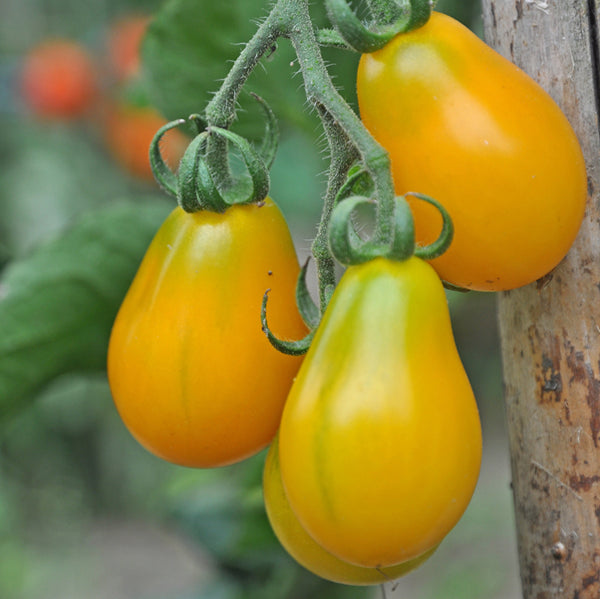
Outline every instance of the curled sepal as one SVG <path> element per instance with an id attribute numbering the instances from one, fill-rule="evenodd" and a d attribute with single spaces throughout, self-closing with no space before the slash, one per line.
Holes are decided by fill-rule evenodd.
<path id="1" fill-rule="evenodd" d="M 208 136 L 208 132 L 204 131 L 193 139 L 187 148 L 181 160 L 179 169 L 177 173 L 177 199 L 179 204 L 185 211 L 190 213 L 202 210 L 208 210 L 218 212 L 222 212 L 228 207 L 213 180 L 203 157 L 204 145 Z"/>
<path id="2" fill-rule="evenodd" d="M 274 112 L 265 100 L 254 92 L 249 93 L 259 103 L 265 114 L 266 118 L 265 134 L 263 140 L 259 153 L 267 169 L 270 169 L 275 159 L 279 141 L 279 126 Z"/>
<path id="3" fill-rule="evenodd" d="M 268 288 L 263 297 L 261 309 L 261 317 L 262 329 L 273 347 L 282 353 L 296 356 L 305 354 L 308 350 L 312 341 L 314 335 L 315 329 L 311 330 L 303 339 L 295 341 L 282 340 L 276 337 L 268 327 L 266 312 L 269 289 Z"/>
<path id="4" fill-rule="evenodd" d="M 265 199 L 268 193 L 270 183 L 268 170 L 265 163 L 259 154 L 246 139 L 235 133 L 229 130 L 211 126 L 207 129 L 210 134 L 216 134 L 222 136 L 234 145 L 239 151 L 249 173 L 251 181 L 252 189 L 249 195 L 241 192 L 241 188 L 239 184 L 232 186 L 225 195 L 224 199 L 227 205 L 255 203 L 259 202 Z"/>
<path id="5" fill-rule="evenodd" d="M 194 113 L 187 118 L 192 125 L 194 129 L 196 134 L 199 134 L 206 130 L 208 124 L 204 117 L 200 114 Z"/>
<path id="6" fill-rule="evenodd" d="M 319 309 L 313 300 L 307 287 L 306 277 L 310 256 L 303 265 L 299 274 L 296 289 L 296 302 L 301 316 L 305 324 L 311 329 L 313 329 L 317 327 L 320 321 L 320 313 Z"/>
<path id="7" fill-rule="evenodd" d="M 356 15 L 345 0 L 326 0 L 325 3 L 329 19 L 334 26 L 338 31 L 346 44 L 357 52 L 364 53 L 374 52 L 387 44 L 397 33 L 391 30 L 378 32 L 369 30 Z"/>
<path id="8" fill-rule="evenodd" d="M 409 0 L 409 4 L 410 6 L 407 19 L 401 32 L 403 33 L 417 29 L 426 24 L 430 17 L 437 0 Z"/>
<path id="9" fill-rule="evenodd" d="M 331 251 L 335 259 L 341 264 L 346 266 L 364 263 L 376 257 L 385 256 L 389 253 L 389 247 L 367 240 L 363 240 L 357 235 L 352 222 L 352 214 L 359 205 L 370 205 L 374 204 L 373 200 L 363 196 L 350 196 L 338 204 L 332 212 L 329 227 L 329 242 Z"/>
<path id="10" fill-rule="evenodd" d="M 438 201 L 431 197 L 420 193 L 410 192 L 406 194 L 426 202 L 435 206 L 442 216 L 442 229 L 437 239 L 430 244 L 422 247 L 416 247 L 414 252 L 416 256 L 425 260 L 430 260 L 438 257 L 446 251 L 452 241 L 454 233 L 454 229 L 451 217 L 447 211 Z"/>
<path id="11" fill-rule="evenodd" d="M 426 23 L 431 14 L 434 2 L 430 0 L 409 0 L 401 3 L 395 2 L 391 12 L 397 14 L 395 18 L 384 23 L 377 23 L 370 28 L 361 21 L 349 6 L 347 0 L 325 0 L 327 12 L 330 20 L 348 46 L 361 53 L 369 53 L 381 49 L 394 37 L 400 33 L 404 33 L 422 26 Z"/>
<path id="12" fill-rule="evenodd" d="M 362 164 L 358 163 L 350 168 L 345 182 L 339 189 L 335 197 L 334 206 L 337 205 L 345 199 L 351 196 L 363 196 L 367 201 L 367 197 L 371 195 L 374 190 L 374 184 L 371 176 Z M 352 247 L 359 247 L 363 242 L 354 225 L 354 220 L 350 218 L 350 225 L 345 233 L 349 236 L 349 242 Z"/>
<path id="13" fill-rule="evenodd" d="M 388 255 L 390 259 L 399 261 L 408 259 L 415 251 L 415 236 L 413 216 L 407 201 L 403 196 L 395 197 L 393 238 Z"/>
<path id="14" fill-rule="evenodd" d="M 166 124 L 157 131 L 150 145 L 149 154 L 149 158 L 152 172 L 157 182 L 166 192 L 174 197 L 177 197 L 177 178 L 174 172 L 167 165 L 162 156 L 160 149 L 160 142 L 165 133 L 185 123 L 185 119 L 177 119 Z"/>

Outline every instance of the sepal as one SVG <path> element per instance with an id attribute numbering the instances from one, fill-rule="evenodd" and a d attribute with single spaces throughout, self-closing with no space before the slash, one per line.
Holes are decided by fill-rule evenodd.
<path id="1" fill-rule="evenodd" d="M 430 244 L 422 247 L 417 246 L 414 252 L 416 256 L 425 260 L 430 260 L 438 257 L 444 253 L 451 244 L 454 234 L 454 228 L 451 217 L 442 204 L 433 198 L 424 194 L 414 192 L 410 192 L 405 195 L 409 195 L 433 205 L 441 214 L 443 223 L 441 232 L 437 239 Z"/>
<path id="2" fill-rule="evenodd" d="M 313 329 L 317 327 L 320 321 L 321 315 L 319 309 L 313 300 L 309 292 L 306 280 L 306 277 L 310 256 L 301 268 L 296 287 L 296 302 L 302 319 L 309 329 Z"/>
<path id="3" fill-rule="evenodd" d="M 326 9 L 331 22 L 347 45 L 356 51 L 362 53 L 369 53 L 380 49 L 388 43 L 398 34 L 407 32 L 422 26 L 428 21 L 434 6 L 433 0 L 407 0 L 403 2 L 389 0 L 391 13 L 395 15 L 394 19 L 380 23 L 377 18 L 372 26 L 365 25 L 353 11 L 346 0 L 325 0 Z"/>
<path id="4" fill-rule="evenodd" d="M 183 119 L 173 121 L 165 125 L 158 130 L 150 146 L 150 161 L 155 178 L 161 187 L 168 193 L 177 198 L 179 205 L 187 212 L 206 210 L 217 212 L 223 212 L 229 207 L 235 204 L 259 203 L 265 199 L 269 190 L 269 182 L 268 164 L 273 161 L 277 145 L 278 136 L 274 114 L 263 101 L 259 99 L 267 115 L 267 131 L 261 151 L 257 151 L 246 139 L 229 130 L 211 126 L 204 128 L 205 122 L 198 114 L 191 115 L 189 119 L 199 132 L 186 149 L 176 173 L 168 167 L 161 155 L 160 144 L 163 135 L 169 130 L 186 123 Z M 248 191 L 247 181 L 242 179 L 222 191 L 216 183 L 205 159 L 206 142 L 211 134 L 223 137 L 237 148 L 246 166 L 252 188 Z"/>
<path id="5" fill-rule="evenodd" d="M 274 112 L 266 101 L 255 93 L 251 92 L 250 94 L 260 105 L 264 112 L 266 119 L 265 133 L 259 153 L 267 169 L 271 168 L 275 159 L 279 141 L 279 128 L 277 119 Z"/>
<path id="6" fill-rule="evenodd" d="M 177 197 L 177 179 L 175 174 L 167 165 L 162 156 L 160 149 L 160 141 L 166 132 L 186 123 L 185 119 L 177 119 L 166 124 L 157 131 L 150 145 L 149 152 L 150 163 L 152 172 L 157 182 L 163 190 L 173 197 Z"/>
<path id="7" fill-rule="evenodd" d="M 282 340 L 276 337 L 269 328 L 266 315 L 266 310 L 269 290 L 267 290 L 263 297 L 261 309 L 261 317 L 262 329 L 273 347 L 282 353 L 297 356 L 305 354 L 309 348 L 316 329 L 311 330 L 303 339 L 295 341 Z"/>

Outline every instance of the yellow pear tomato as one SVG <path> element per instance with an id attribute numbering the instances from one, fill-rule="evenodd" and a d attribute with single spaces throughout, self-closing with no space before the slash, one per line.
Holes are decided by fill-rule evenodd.
<path id="1" fill-rule="evenodd" d="M 413 257 L 399 263 L 381 257 L 347 269 L 334 293 L 293 386 L 283 412 L 279 440 L 281 474 L 288 500 L 303 528 L 323 548 L 340 559 L 366 568 L 384 568 L 414 559 L 437 546 L 458 521 L 470 501 L 478 476 L 481 458 L 481 431 L 477 407 L 470 385 L 455 346 L 444 289 L 433 268 L 419 258 Z"/>
<path id="2" fill-rule="evenodd" d="M 291 237 L 283 216 L 275 204 L 269 199 L 260 205 L 237 205 L 220 214 L 205 211 L 189 214 L 177 207 L 158 231 L 123 302 L 113 327 L 108 352 L 108 375 L 113 398 L 123 420 L 135 438 L 150 451 L 166 460 L 186 466 L 209 467 L 230 464 L 254 454 L 270 443 L 278 427 L 284 401 L 302 359 L 275 351 L 261 329 L 260 311 L 263 294 L 270 287 L 268 313 L 271 329 L 282 338 L 301 339 L 307 332 L 295 306 L 295 286 L 299 268 Z"/>
<path id="3" fill-rule="evenodd" d="M 416 191 L 434 197 L 450 212 L 456 233 L 448 251 L 431 262 L 441 278 L 457 286 L 479 290 L 506 290 L 530 283 L 551 271 L 564 257 L 575 238 L 583 218 L 587 194 L 587 176 L 581 148 L 568 121 L 551 97 L 521 70 L 483 43 L 477 36 L 449 16 L 434 12 L 425 26 L 397 36 L 381 50 L 362 56 L 358 69 L 357 88 L 361 119 L 375 138 L 389 152 L 397 194 Z M 442 225 L 439 212 L 424 202 L 410 199 L 415 219 L 417 242 L 427 244 L 435 239 Z"/>
<path id="4" fill-rule="evenodd" d="M 270 448 L 266 459 L 263 478 L 263 488 L 266 511 L 273 530 L 282 545 L 298 563 L 316 575 L 328 580 L 339 583 L 358 586 L 379 584 L 399 578 L 414 570 L 431 556 L 437 547 L 416 558 L 389 568 L 365 568 L 340 560 L 320 546 L 303 528 L 290 506 L 282 483 L 278 452 L 278 441 L 276 437 Z"/>

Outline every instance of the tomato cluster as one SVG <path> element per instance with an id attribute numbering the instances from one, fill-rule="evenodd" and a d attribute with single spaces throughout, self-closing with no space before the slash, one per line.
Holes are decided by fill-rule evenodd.
<path id="1" fill-rule="evenodd" d="M 198 467 L 220 466 L 244 459 L 271 443 L 262 479 L 267 514 L 278 539 L 298 562 L 319 576 L 347 584 L 375 584 L 404 575 L 429 558 L 464 513 L 477 482 L 483 448 L 477 404 L 455 345 L 442 281 L 477 290 L 510 289 L 533 281 L 555 267 L 570 247 L 582 219 L 586 197 L 585 165 L 575 135 L 559 109 L 537 85 L 449 17 L 434 13 L 426 25 L 399 35 L 382 49 L 363 56 L 358 71 L 358 95 L 363 123 L 390 154 L 397 193 L 422 197 L 419 191 L 432 195 L 446 208 L 455 223 L 455 238 L 447 252 L 426 262 L 420 249 L 401 259 L 393 253 L 345 263 L 347 267 L 327 305 L 304 359 L 278 352 L 263 333 L 258 318 L 261 296 L 270 288 L 269 329 L 285 340 L 303 339 L 308 331 L 294 301 L 294 286 L 300 272 L 289 232 L 278 208 L 271 201 L 230 207 L 220 213 L 175 210 L 158 232 L 145 257 L 114 324 L 109 347 L 108 372 L 115 403 L 130 432 L 152 452 L 175 463 Z M 442 226 L 435 200 L 412 204 L 418 246 L 430 245 Z"/>

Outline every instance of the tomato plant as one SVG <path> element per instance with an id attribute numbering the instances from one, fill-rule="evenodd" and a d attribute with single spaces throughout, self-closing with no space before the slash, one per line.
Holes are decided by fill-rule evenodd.
<path id="1" fill-rule="evenodd" d="M 387 567 L 415 558 L 439 544 L 459 519 L 471 498 L 478 476 L 481 456 L 481 434 L 477 407 L 453 340 L 444 289 L 433 269 L 422 259 L 414 257 L 400 263 L 381 258 L 348 268 L 335 291 L 291 391 L 282 416 L 279 445 L 282 479 L 291 507 L 311 537 L 338 558 L 363 567 Z"/>
<path id="2" fill-rule="evenodd" d="M 67 119 L 79 117 L 89 110 L 98 93 L 96 66 L 91 56 L 83 46 L 75 41 L 63 39 L 50 39 L 33 48 L 24 58 L 20 75 L 20 86 L 21 96 L 28 109 L 36 116 L 47 119 Z"/>
<path id="3" fill-rule="evenodd" d="M 271 346 L 261 330 L 259 314 L 262 296 L 267 288 L 271 288 L 269 304 L 270 321 L 279 334 L 293 338 L 304 335 L 306 330 L 294 303 L 294 290 L 299 268 L 287 226 L 278 208 L 270 199 L 262 205 L 231 206 L 223 215 L 205 211 L 190 214 L 176 208 L 160 229 L 149 248 L 119 312 L 112 331 L 108 353 L 108 376 L 114 400 L 121 417 L 135 438 L 150 451 L 167 460 L 183 465 L 201 467 L 225 465 L 249 456 L 266 446 L 275 435 L 286 396 L 300 363 L 300 358 L 281 354 Z"/>
<path id="4" fill-rule="evenodd" d="M 263 479 L 264 498 L 266 511 L 273 530 L 283 546 L 298 563 L 315 574 L 330 581 L 351 585 L 370 585 L 383 583 L 401 577 L 415 569 L 430 557 L 437 547 L 414 559 L 389 568 L 367 568 L 344 562 L 325 550 L 304 529 L 290 506 L 282 481 L 279 463 L 278 441 L 276 437 L 269 450 L 265 463 Z"/>
<path id="5" fill-rule="evenodd" d="M 321 577 L 348 584 L 377 584 L 409 572 L 431 555 L 463 514 L 473 492 L 480 468 L 482 441 L 477 405 L 454 343 L 441 277 L 456 286 L 484 290 L 510 289 L 530 282 L 554 268 L 573 241 L 583 214 L 586 195 L 585 167 L 574 132 L 551 99 L 532 81 L 449 18 L 433 13 L 431 0 L 368 0 L 372 28 L 354 14 L 346 0 L 323 0 L 331 27 L 319 29 L 311 17 L 308 0 L 276 0 L 207 103 L 181 115 L 167 99 L 191 88 L 193 104 L 207 92 L 201 78 L 205 54 L 195 52 L 198 38 L 216 53 L 223 39 L 219 28 L 201 35 L 202 10 L 193 19 L 183 9 L 196 1 L 171 2 L 152 21 L 144 60 L 163 62 L 151 78 L 139 78 L 139 44 L 147 25 L 146 17 L 116 26 L 110 38 L 114 79 L 124 85 L 119 94 L 145 103 L 150 96 L 176 118 L 167 123 L 153 108 L 113 101 L 106 107 L 103 131 L 111 154 L 133 175 L 155 179 L 179 204 L 154 237 L 115 320 L 108 350 L 108 376 L 116 407 L 131 434 L 151 452 L 171 462 L 192 467 L 225 466 L 255 454 L 279 434 L 268 455 L 263 478 L 265 506 L 276 536 L 298 562 Z M 331 158 L 322 214 L 312 244 L 318 300 L 310 295 L 283 216 L 267 195 L 277 144 L 277 112 L 268 103 L 268 94 L 251 93 L 266 121 L 263 140 L 242 138 L 238 107 L 244 105 L 242 89 L 263 58 L 265 70 L 279 61 L 302 74 L 307 100 L 320 120 Z M 323 44 L 363 54 L 357 78 L 361 120 L 334 86 L 320 51 Z M 288 40 L 293 59 L 276 54 L 280 38 Z M 176 132 L 185 124 L 193 139 Z M 208 68 L 203 81 L 216 81 Z M 164 53 L 164 40 L 176 47 Z M 347 269 L 339 280 L 338 265 Z M 126 255 L 126 245 L 113 244 Z"/>
<path id="6" fill-rule="evenodd" d="M 360 114 L 367 128 L 390 153 L 396 191 L 401 194 L 414 190 L 437 198 L 449 212 L 455 225 L 455 239 L 447 252 L 432 262 L 441 277 L 455 286 L 481 290 L 501 290 L 523 286 L 550 272 L 564 257 L 577 234 L 584 212 L 587 195 L 586 171 L 582 153 L 572 128 L 550 96 L 522 71 L 481 42 L 472 32 L 446 15 L 434 12 L 425 26 L 397 36 L 379 51 L 363 55 L 358 69 L 357 84 Z M 437 213 L 424 203 L 412 202 L 418 243 L 430 243 L 441 226 Z"/>

